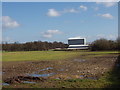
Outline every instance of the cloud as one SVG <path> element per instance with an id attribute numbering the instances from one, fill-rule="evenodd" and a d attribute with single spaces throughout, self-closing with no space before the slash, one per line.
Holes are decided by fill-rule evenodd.
<path id="1" fill-rule="evenodd" d="M 65 9 L 61 11 L 58 11 L 54 9 L 48 9 L 47 16 L 54 17 L 60 16 L 66 13 L 76 13 L 80 12 L 76 9 L 72 8 L 70 9 Z"/>
<path id="2" fill-rule="evenodd" d="M 2 16 L 2 25 L 3 29 L 15 28 L 20 26 L 20 24 L 19 23 L 8 16 Z"/>
<path id="3" fill-rule="evenodd" d="M 104 5 L 106 7 L 111 7 L 115 5 L 117 3 L 115 2 L 95 2 L 98 4 Z"/>
<path id="4" fill-rule="evenodd" d="M 111 40 L 115 40 L 117 37 L 118 36 L 110 34 L 108 35 L 103 34 L 99 34 L 95 37 L 97 37 L 97 39 L 103 38 Z"/>
<path id="5" fill-rule="evenodd" d="M 113 19 L 113 16 L 111 14 L 107 13 L 105 14 L 98 14 L 98 16 L 100 16 L 104 18 L 111 19 Z"/>
<path id="6" fill-rule="evenodd" d="M 80 8 L 86 11 L 87 9 L 87 7 L 82 5 L 81 4 Z"/>
<path id="7" fill-rule="evenodd" d="M 47 38 L 52 38 L 54 34 L 55 35 L 63 33 L 62 32 L 58 30 L 46 30 L 48 31 L 41 33 L 43 34 L 42 37 Z"/>
<path id="8" fill-rule="evenodd" d="M 72 8 L 72 9 L 69 10 L 70 13 L 77 13 L 78 11 Z"/>
<path id="9" fill-rule="evenodd" d="M 61 16 L 60 15 L 60 13 L 54 9 L 48 9 L 48 11 L 47 15 L 53 17 Z"/>
<path id="10" fill-rule="evenodd" d="M 76 13 L 80 12 L 76 9 L 72 8 L 70 9 L 63 9 L 65 10 L 61 13 Z"/>

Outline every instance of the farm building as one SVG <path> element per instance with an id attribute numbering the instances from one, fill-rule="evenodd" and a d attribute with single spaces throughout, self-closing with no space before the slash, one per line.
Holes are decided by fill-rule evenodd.
<path id="1" fill-rule="evenodd" d="M 88 45 L 86 45 L 86 38 L 68 38 L 68 45 L 69 45 L 68 49 L 88 49 Z"/>

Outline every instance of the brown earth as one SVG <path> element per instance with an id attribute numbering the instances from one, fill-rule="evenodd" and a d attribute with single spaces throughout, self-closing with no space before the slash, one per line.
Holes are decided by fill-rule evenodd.
<path id="1" fill-rule="evenodd" d="M 22 83 L 22 81 L 36 81 L 34 82 L 40 81 L 44 82 L 45 81 L 48 79 L 61 79 L 59 80 L 72 79 L 78 78 L 83 79 L 83 78 L 94 79 L 98 79 L 99 77 L 104 75 L 104 73 L 110 71 L 114 66 L 117 59 L 118 55 L 114 54 L 110 55 L 102 56 L 97 57 L 93 55 L 94 56 L 86 59 L 82 59 L 86 56 L 81 56 L 71 60 L 47 61 L 21 61 L 7 62 L 3 62 L 2 65 L 3 78 L 2 76 L 3 82 L 11 84 L 14 83 Z M 36 76 L 31 76 L 34 74 L 36 74 Z M 37 75 L 41 75 L 42 76 L 37 76 Z"/>

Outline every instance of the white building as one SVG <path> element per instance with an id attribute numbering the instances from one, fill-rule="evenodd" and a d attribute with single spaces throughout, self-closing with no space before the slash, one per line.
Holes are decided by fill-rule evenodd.
<path id="1" fill-rule="evenodd" d="M 68 42 L 69 46 L 68 49 L 88 49 L 88 45 L 86 45 L 86 38 L 68 38 Z"/>

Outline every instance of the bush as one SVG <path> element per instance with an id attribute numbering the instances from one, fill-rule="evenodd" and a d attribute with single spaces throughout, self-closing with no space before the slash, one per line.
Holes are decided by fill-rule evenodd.
<path id="1" fill-rule="evenodd" d="M 110 40 L 108 40 L 103 38 L 101 39 L 96 40 L 90 45 L 90 49 L 93 51 L 97 51 L 108 50 L 117 50 L 117 42 Z"/>

